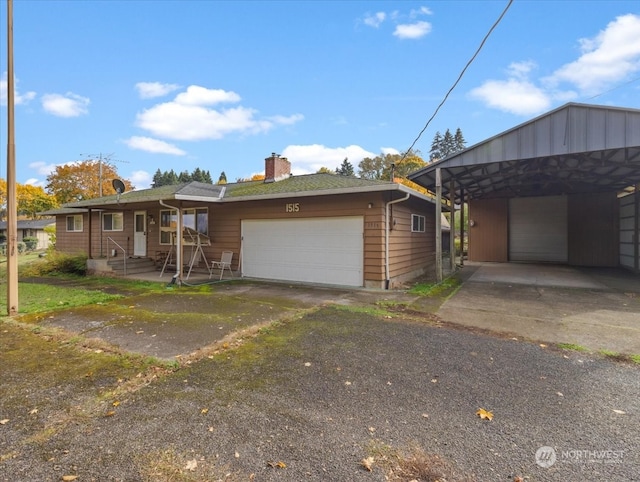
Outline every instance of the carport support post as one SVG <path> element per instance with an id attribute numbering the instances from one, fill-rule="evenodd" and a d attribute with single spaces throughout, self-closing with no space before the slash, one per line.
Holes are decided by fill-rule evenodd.
<path id="1" fill-rule="evenodd" d="M 461 187 L 460 202 L 460 244 L 461 248 L 460 259 L 460 266 L 463 267 L 464 265 L 464 249 L 466 232 L 465 227 L 465 192 L 463 187 Z"/>
<path id="2" fill-rule="evenodd" d="M 441 224 L 442 208 L 442 191 L 441 168 L 436 168 L 435 175 L 436 200 L 435 225 L 435 235 L 436 265 L 436 281 L 441 282 L 443 277 L 442 268 L 442 228 Z"/>
<path id="3" fill-rule="evenodd" d="M 450 208 L 450 225 L 449 240 L 450 262 L 450 272 L 453 273 L 455 269 L 456 264 L 455 259 L 455 182 L 453 177 L 450 182 L 449 196 Z"/>

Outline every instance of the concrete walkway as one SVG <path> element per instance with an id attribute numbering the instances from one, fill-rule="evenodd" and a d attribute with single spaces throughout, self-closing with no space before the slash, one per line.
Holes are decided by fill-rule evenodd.
<path id="1" fill-rule="evenodd" d="M 440 308 L 437 314 L 445 321 L 531 340 L 549 343 L 567 343 L 579 345 L 594 351 L 603 350 L 628 354 L 640 354 L 640 277 L 621 271 L 573 268 L 565 266 L 518 264 L 500 264 L 487 263 L 467 265 L 461 273 L 466 280 L 460 290 Z"/>

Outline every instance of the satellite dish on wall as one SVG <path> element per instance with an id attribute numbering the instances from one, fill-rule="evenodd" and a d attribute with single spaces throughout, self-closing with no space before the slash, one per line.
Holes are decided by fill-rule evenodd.
<path id="1" fill-rule="evenodd" d="M 112 184 L 112 185 L 114 189 L 118 195 L 123 193 L 125 190 L 125 186 L 122 180 L 118 179 L 113 179 Z"/>

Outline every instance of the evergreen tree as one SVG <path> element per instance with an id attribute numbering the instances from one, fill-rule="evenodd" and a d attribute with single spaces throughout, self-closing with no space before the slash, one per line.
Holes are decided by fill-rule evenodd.
<path id="1" fill-rule="evenodd" d="M 191 180 L 199 182 L 205 182 L 204 179 L 204 175 L 201 169 L 197 167 L 192 173 L 191 176 Z"/>
<path id="2" fill-rule="evenodd" d="M 192 181 L 191 176 L 187 170 L 183 171 L 178 175 L 178 183 L 184 183 Z"/>
<path id="3" fill-rule="evenodd" d="M 218 180 L 218 184 L 225 184 L 227 183 L 227 179 L 226 175 L 224 171 L 222 171 L 220 175 Z"/>
<path id="4" fill-rule="evenodd" d="M 443 157 L 441 151 L 442 140 L 442 136 L 438 130 L 433 139 L 429 156 L 430 163 L 436 161 Z"/>
<path id="5" fill-rule="evenodd" d="M 454 144 L 455 152 L 463 151 L 466 147 L 466 140 L 465 140 L 461 130 L 459 127 L 456 130 L 454 137 Z"/>
<path id="6" fill-rule="evenodd" d="M 203 182 L 210 184 L 213 184 L 213 181 L 210 173 L 208 169 L 207 171 L 203 171 Z"/>
<path id="7" fill-rule="evenodd" d="M 158 168 L 153 177 L 151 187 L 155 188 L 159 187 L 163 185 L 163 175 L 159 168 Z"/>
<path id="8" fill-rule="evenodd" d="M 442 159 L 447 157 L 455 152 L 455 143 L 454 138 L 449 129 L 447 129 L 443 137 L 441 145 L 441 149 Z"/>
<path id="9" fill-rule="evenodd" d="M 354 169 L 352 165 L 348 160 L 348 158 L 345 158 L 342 163 L 337 169 L 336 167 L 336 174 L 346 176 L 355 176 L 355 174 Z"/>

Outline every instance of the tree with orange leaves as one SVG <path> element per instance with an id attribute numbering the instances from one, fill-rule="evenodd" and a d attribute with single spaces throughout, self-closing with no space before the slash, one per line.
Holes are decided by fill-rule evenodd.
<path id="1" fill-rule="evenodd" d="M 122 179 L 127 191 L 134 188 L 129 180 L 120 178 L 117 171 L 116 167 L 108 162 L 102 161 L 88 160 L 57 166 L 53 172 L 47 176 L 47 191 L 54 195 L 60 204 L 95 198 L 101 196 L 113 195 L 117 193 L 111 184 L 114 179 Z"/>

